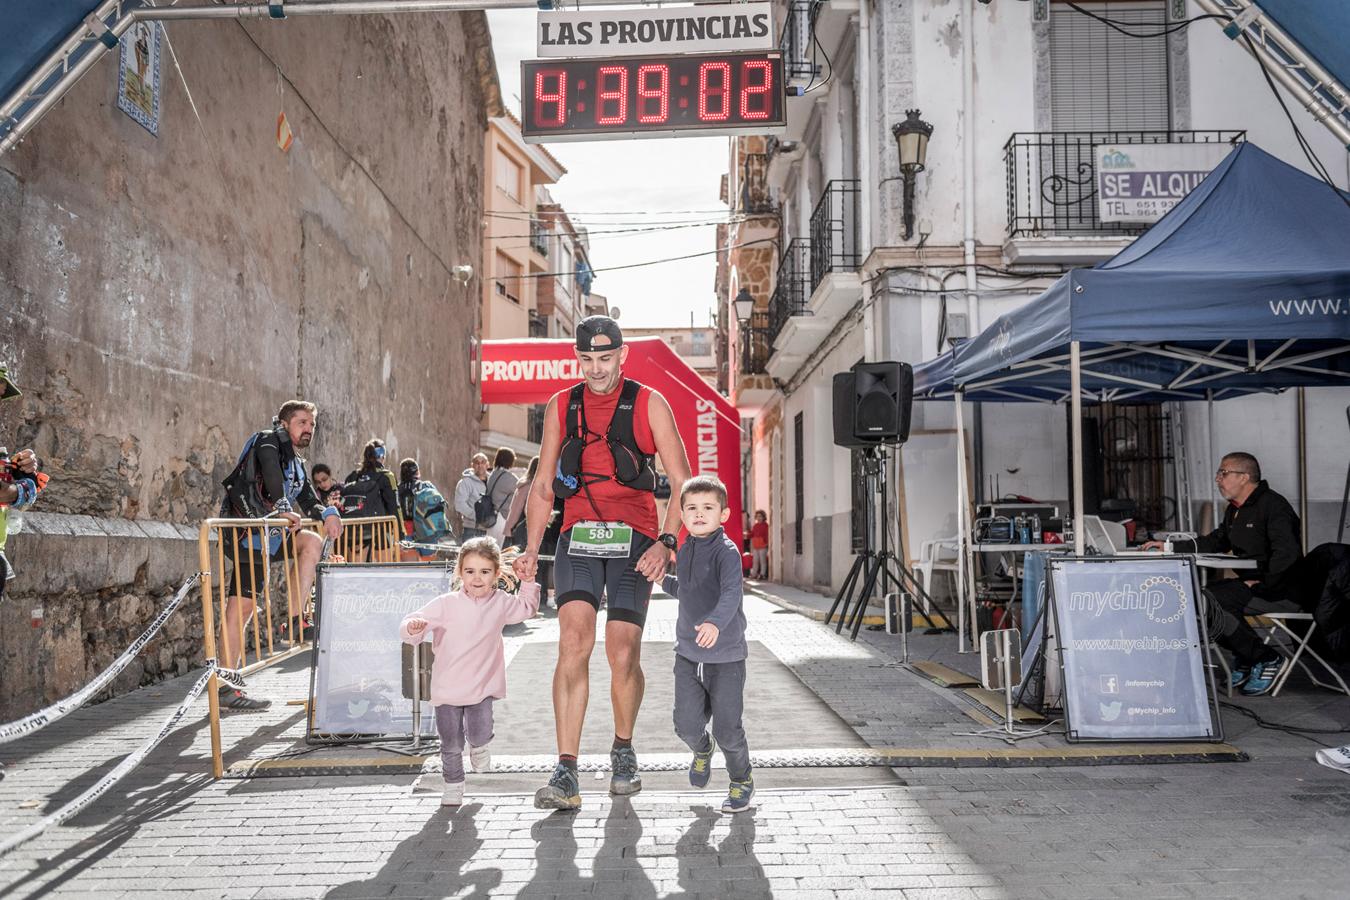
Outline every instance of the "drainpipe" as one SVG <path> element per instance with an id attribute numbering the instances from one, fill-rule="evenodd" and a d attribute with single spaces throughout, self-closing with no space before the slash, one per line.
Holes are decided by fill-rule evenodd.
<path id="1" fill-rule="evenodd" d="M 975 162 L 974 69 L 973 48 L 974 0 L 962 0 L 962 85 L 963 91 L 961 136 L 963 147 L 963 216 L 964 228 L 963 241 L 967 294 L 967 311 L 969 334 L 979 334 L 975 231 Z"/>
<path id="2" fill-rule="evenodd" d="M 872 73 L 871 48 L 871 0 L 859 0 L 857 44 L 855 51 L 856 68 L 855 119 L 857 126 L 857 165 L 861 188 L 858 194 L 858 224 L 859 260 L 866 260 L 872 247 L 873 186 L 876 182 L 873 176 L 873 146 L 871 88 Z M 863 322 L 864 334 L 864 358 L 869 361 L 879 359 L 879 351 L 872 300 L 869 290 L 864 296 Z"/>

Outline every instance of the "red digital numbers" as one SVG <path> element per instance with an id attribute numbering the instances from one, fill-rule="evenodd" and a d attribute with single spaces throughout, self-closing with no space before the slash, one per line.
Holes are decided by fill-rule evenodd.
<path id="1" fill-rule="evenodd" d="M 638 67 L 637 75 L 637 116 L 639 122 L 645 124 L 662 123 L 667 120 L 669 111 L 669 66 L 649 64 Z"/>
<path id="2" fill-rule="evenodd" d="M 567 83 L 567 73 L 565 69 L 542 69 L 536 72 L 534 92 L 534 117 L 536 124 L 542 127 L 562 127 L 566 121 Z"/>
<path id="3" fill-rule="evenodd" d="M 745 120 L 755 120 L 768 119 L 770 112 L 769 108 L 770 92 L 772 85 L 772 67 L 767 60 L 752 60 L 743 62 L 741 69 L 740 117 Z"/>
<path id="4" fill-rule="evenodd" d="M 698 113 L 700 121 L 709 122 L 717 122 L 726 121 L 730 115 L 730 106 L 728 99 L 730 93 L 731 65 L 724 62 L 705 62 L 699 66 L 699 96 Z"/>
<path id="5" fill-rule="evenodd" d="M 685 57 L 526 61 L 522 80 L 533 92 L 525 104 L 524 130 L 527 137 L 560 136 L 607 133 L 674 132 L 690 129 L 721 130 L 782 125 L 783 117 L 781 59 L 775 51 L 763 53 L 715 54 Z"/>
<path id="6" fill-rule="evenodd" d="M 596 104 L 597 124 L 604 125 L 616 125 L 626 123 L 628 116 L 628 69 L 622 65 L 601 66 L 597 72 L 596 84 L 597 88 Z"/>

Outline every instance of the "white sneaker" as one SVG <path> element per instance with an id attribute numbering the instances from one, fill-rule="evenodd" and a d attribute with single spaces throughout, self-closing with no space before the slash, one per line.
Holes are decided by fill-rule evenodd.
<path id="1" fill-rule="evenodd" d="M 485 745 L 481 747 L 469 747 L 469 757 L 472 771 L 476 773 L 484 773 L 492 771 L 492 763 L 490 746 Z"/>
<path id="2" fill-rule="evenodd" d="M 448 806 L 457 807 L 462 804 L 464 792 L 464 782 L 460 782 L 446 785 L 442 794 L 441 806 Z"/>

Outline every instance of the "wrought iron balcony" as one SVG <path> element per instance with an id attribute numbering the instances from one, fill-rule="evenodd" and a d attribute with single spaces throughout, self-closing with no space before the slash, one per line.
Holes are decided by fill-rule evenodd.
<path id="1" fill-rule="evenodd" d="M 838 271 L 856 271 L 861 263 L 858 216 L 861 189 L 859 180 L 836 179 L 827 183 L 823 194 L 812 213 L 810 221 L 810 294 L 827 274 Z"/>
<path id="2" fill-rule="evenodd" d="M 529 229 L 529 242 L 532 249 L 546 258 L 549 254 L 548 239 L 550 233 L 545 223 L 541 220 L 531 218 Z"/>
<path id="3" fill-rule="evenodd" d="M 748 153 L 743 160 L 740 181 L 739 213 L 752 216 L 775 215 L 778 208 L 772 198 L 767 178 L 769 158 L 769 153 Z"/>
<path id="4" fill-rule="evenodd" d="M 769 324 L 770 318 L 768 309 L 757 309 L 752 312 L 749 322 L 740 331 L 741 349 L 741 357 L 739 371 L 740 376 L 765 374 L 767 363 L 772 351 L 772 337 Z"/>
<path id="5" fill-rule="evenodd" d="M 768 312 L 768 338 L 771 345 L 791 317 L 796 316 L 811 315 L 808 305 L 810 294 L 810 274 L 811 246 L 808 240 L 799 238 L 791 241 L 786 247 L 777 272 L 774 291 L 771 295 Z"/>
<path id="6" fill-rule="evenodd" d="M 1099 215 L 1096 172 L 1096 144 L 1223 143 L 1234 144 L 1245 140 L 1245 131 L 1216 131 L 1106 131 L 1014 133 L 1005 145 L 1009 236 L 1116 236 L 1142 233 L 1149 225 L 1142 223 L 1101 222 Z"/>
<path id="7" fill-rule="evenodd" d="M 786 16 L 779 41 L 779 48 L 783 55 L 785 81 L 789 83 L 809 81 L 818 77 L 821 68 L 812 62 L 812 44 L 814 33 L 813 26 L 822 0 L 787 0 Z"/>

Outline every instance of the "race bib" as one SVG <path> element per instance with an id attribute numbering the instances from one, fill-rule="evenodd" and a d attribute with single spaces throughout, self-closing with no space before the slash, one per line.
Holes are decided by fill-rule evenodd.
<path id="1" fill-rule="evenodd" d="M 631 526 L 620 524 L 589 521 L 582 521 L 575 524 L 569 531 L 568 556 L 599 558 L 626 558 L 630 555 L 633 533 Z"/>

